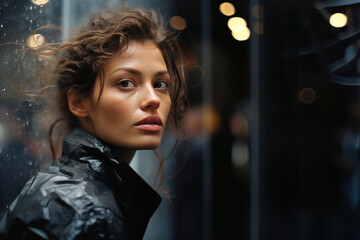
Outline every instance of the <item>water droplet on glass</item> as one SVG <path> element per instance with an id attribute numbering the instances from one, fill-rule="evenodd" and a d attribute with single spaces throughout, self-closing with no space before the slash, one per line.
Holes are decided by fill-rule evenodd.
<path id="1" fill-rule="evenodd" d="M 33 21 L 32 19 L 29 20 L 31 24 Z"/>
<path id="2" fill-rule="evenodd" d="M 1 91 L 4 92 L 6 91 L 6 88 L 2 88 Z M 6 63 L 7 63 L 7 62 L 6 61 Z"/>
<path id="3" fill-rule="evenodd" d="M 40 9 L 39 11 L 40 15 L 42 13 L 42 9 Z"/>
<path id="4" fill-rule="evenodd" d="M 3 24 L 1 24 L 0 26 L 2 29 L 3 25 Z"/>
<path id="5" fill-rule="evenodd" d="M 31 6 L 29 8 L 31 11 L 33 7 Z"/>

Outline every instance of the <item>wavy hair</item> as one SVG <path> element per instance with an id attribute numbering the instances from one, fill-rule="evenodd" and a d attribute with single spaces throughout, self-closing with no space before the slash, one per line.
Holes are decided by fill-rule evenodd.
<path id="1" fill-rule="evenodd" d="M 49 130 L 49 135 L 52 154 L 54 161 L 56 157 L 54 145 L 51 140 L 55 126 L 63 120 L 69 130 L 79 126 L 79 121 L 75 115 L 73 115 L 68 106 L 68 101 L 67 94 L 71 88 L 77 94 L 82 97 L 89 97 L 93 90 L 97 76 L 99 76 L 101 89 L 98 98 L 98 102 L 101 97 L 104 84 L 104 66 L 109 59 L 125 50 L 131 41 L 150 41 L 158 47 L 163 56 L 172 80 L 169 89 L 172 104 L 169 115 L 168 124 L 176 135 L 176 144 L 179 138 L 179 120 L 186 101 L 186 85 L 182 62 L 181 51 L 177 41 L 177 33 L 166 30 L 162 21 L 154 11 L 145 10 L 126 6 L 100 12 L 95 15 L 82 27 L 77 30 L 69 40 L 63 43 L 49 43 L 38 47 L 35 51 L 44 54 L 54 55 L 57 62 L 54 71 L 54 77 L 56 88 L 55 101 L 60 117 L 54 121 Z M 155 153 L 160 162 L 160 167 L 158 173 L 162 176 L 159 186 L 164 182 L 164 175 L 163 162 L 156 152 Z"/>

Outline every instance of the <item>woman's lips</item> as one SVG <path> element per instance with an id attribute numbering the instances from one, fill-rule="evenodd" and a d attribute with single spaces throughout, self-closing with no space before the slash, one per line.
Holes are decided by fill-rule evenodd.
<path id="1" fill-rule="evenodd" d="M 155 132 L 160 131 L 162 128 L 162 123 L 161 119 L 157 116 L 148 116 L 135 124 L 136 128 L 137 128 L 144 131 Z"/>

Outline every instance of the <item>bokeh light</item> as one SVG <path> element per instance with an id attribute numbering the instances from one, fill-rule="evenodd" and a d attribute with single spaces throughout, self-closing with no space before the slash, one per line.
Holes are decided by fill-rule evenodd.
<path id="1" fill-rule="evenodd" d="M 309 88 L 304 88 L 299 91 L 299 101 L 305 104 L 310 104 L 314 102 L 316 98 L 316 94 L 314 90 L 315 89 Z"/>
<path id="2" fill-rule="evenodd" d="M 246 27 L 241 30 L 239 31 L 232 31 L 232 35 L 234 38 L 235 39 L 239 41 L 244 41 L 248 39 L 249 39 L 250 35 L 250 31 L 249 28 Z"/>
<path id="3" fill-rule="evenodd" d="M 32 0 L 33 3 L 37 5 L 44 5 L 48 3 L 50 1 L 48 0 Z"/>
<path id="4" fill-rule="evenodd" d="M 346 26 L 347 22 L 347 16 L 345 14 L 341 13 L 336 13 L 332 15 L 331 16 L 329 20 L 330 24 L 334 27 L 339 28 Z"/>
<path id="5" fill-rule="evenodd" d="M 203 130 L 208 134 L 212 134 L 216 132 L 220 129 L 221 123 L 221 117 L 217 110 L 212 107 L 208 105 L 205 105 L 202 110 L 203 118 L 203 124 L 204 128 Z"/>
<path id="6" fill-rule="evenodd" d="M 242 31 L 243 29 L 247 27 L 247 23 L 246 22 L 243 18 L 239 17 L 233 17 L 228 20 L 228 25 L 229 29 L 233 31 L 238 32 Z"/>
<path id="7" fill-rule="evenodd" d="M 262 18 L 263 18 L 263 6 L 261 5 L 255 5 L 253 6 L 251 11 L 254 17 L 259 19 Z"/>
<path id="8" fill-rule="evenodd" d="M 225 2 L 220 4 L 219 9 L 222 14 L 226 16 L 230 16 L 234 14 L 235 13 L 235 9 L 234 5 L 228 2 Z"/>
<path id="9" fill-rule="evenodd" d="M 27 44 L 29 48 L 36 48 L 44 44 L 45 43 L 45 39 L 43 35 L 39 34 L 32 34 L 34 35 L 30 35 L 27 40 Z"/>
<path id="10" fill-rule="evenodd" d="M 182 17 L 178 16 L 174 16 L 170 18 L 169 22 L 171 27 L 176 30 L 182 30 L 186 29 L 187 25 L 186 20 Z"/>
<path id="11" fill-rule="evenodd" d="M 257 21 L 256 21 L 253 26 L 253 29 L 254 33 L 259 34 L 263 34 L 264 29 L 263 31 L 264 26 L 263 25 L 263 21 L 261 20 Z"/>

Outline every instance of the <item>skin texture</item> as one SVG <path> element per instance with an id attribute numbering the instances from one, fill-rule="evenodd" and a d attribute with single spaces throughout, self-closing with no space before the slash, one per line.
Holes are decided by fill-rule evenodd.
<path id="1" fill-rule="evenodd" d="M 159 49 L 151 41 L 139 42 L 132 41 L 122 55 L 116 55 L 108 61 L 104 68 L 104 87 L 98 104 L 97 102 L 100 91 L 100 80 L 98 76 L 91 97 L 85 98 L 78 98 L 75 93 L 70 90 L 68 94 L 69 104 L 70 109 L 80 120 L 80 126 L 86 130 L 114 147 L 114 148 L 123 158 L 129 164 L 137 149 L 153 149 L 159 146 L 171 105 L 171 101 L 168 89 L 170 79 L 164 59 Z M 148 116 L 154 117 L 161 121 L 161 124 L 145 123 L 139 125 L 138 123 Z"/>

